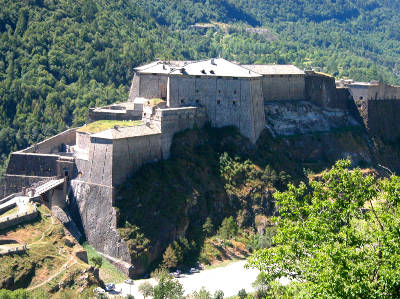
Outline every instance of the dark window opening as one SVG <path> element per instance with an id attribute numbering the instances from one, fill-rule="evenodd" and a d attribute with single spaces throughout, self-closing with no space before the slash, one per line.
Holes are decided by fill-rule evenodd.
<path id="1" fill-rule="evenodd" d="M 221 93 L 221 90 L 218 90 L 218 93 Z"/>
<path id="2" fill-rule="evenodd" d="M 214 74 L 216 73 L 212 70 L 210 70 L 211 75 L 212 74 Z"/>
<path id="3" fill-rule="evenodd" d="M 236 105 L 236 101 L 233 101 L 233 105 Z"/>
<path id="4" fill-rule="evenodd" d="M 220 104 L 222 102 L 219 100 L 217 100 L 217 104 Z"/>
<path id="5" fill-rule="evenodd" d="M 184 103 L 184 99 L 182 99 L 180 101 L 182 105 Z"/>
<path id="6" fill-rule="evenodd" d="M 196 89 L 196 93 L 200 92 L 198 91 L 200 90 Z"/>
<path id="7" fill-rule="evenodd" d="M 195 102 L 198 104 L 199 102 L 198 98 Z"/>
<path id="8" fill-rule="evenodd" d="M 234 90 L 234 94 L 237 94 L 237 92 L 238 91 Z"/>
<path id="9" fill-rule="evenodd" d="M 201 70 L 202 75 L 203 74 L 206 74 L 206 71 L 205 70 Z"/>
<path id="10" fill-rule="evenodd" d="M 360 100 L 363 100 L 363 97 L 361 95 Z"/>

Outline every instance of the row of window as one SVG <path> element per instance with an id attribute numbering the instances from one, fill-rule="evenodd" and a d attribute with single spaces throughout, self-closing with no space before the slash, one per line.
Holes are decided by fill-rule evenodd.
<path id="1" fill-rule="evenodd" d="M 197 104 L 200 104 L 200 100 L 196 99 L 198 100 L 195 100 L 196 105 Z M 183 104 L 185 103 L 184 99 L 182 99 L 181 98 L 180 103 Z M 221 104 L 221 100 L 217 100 L 216 102 L 218 105 Z M 233 100 L 235 101 L 232 101 L 232 104 L 235 105 L 237 104 L 237 101 Z"/>
<path id="2" fill-rule="evenodd" d="M 196 89 L 196 93 L 199 93 L 199 91 L 200 90 Z M 237 92 L 235 89 L 233 93 L 236 94 L 237 94 Z M 219 95 L 221 92 L 221 90 L 218 90 Z"/>

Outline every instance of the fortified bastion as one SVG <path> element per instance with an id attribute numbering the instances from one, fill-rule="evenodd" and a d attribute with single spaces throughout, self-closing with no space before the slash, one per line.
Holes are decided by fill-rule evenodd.
<path id="1" fill-rule="evenodd" d="M 8 167 L 0 186 L 0 198 L 38 187 L 48 181 L 66 177 L 66 184 L 48 191 L 42 195 L 42 201 L 50 207 L 56 206 L 62 208 L 71 222 L 75 222 L 91 245 L 128 275 L 133 276 L 143 271 L 131 257 L 126 244 L 116 230 L 115 189 L 144 164 L 169 158 L 172 140 L 175 133 L 197 126 L 201 127 L 208 121 L 213 127 L 236 126 L 254 145 L 265 127 L 276 135 L 288 135 L 318 130 L 328 130 L 334 128 L 331 124 L 347 125 L 357 123 L 358 110 L 354 107 L 359 106 L 363 116 L 363 104 L 359 105 L 358 101 L 386 101 L 387 94 L 384 90 L 371 98 L 372 91 L 362 95 L 358 85 L 348 84 L 336 87 L 334 77 L 311 71 L 303 71 L 291 65 L 239 65 L 219 58 L 201 61 L 158 61 L 135 68 L 135 72 L 127 102 L 114 104 L 104 107 L 91 108 L 88 117 L 88 124 L 82 127 L 70 129 L 23 150 L 11 153 Z M 397 91 L 390 92 L 391 102 L 400 99 L 397 87 L 389 87 Z M 374 112 L 367 109 L 369 120 Z"/>

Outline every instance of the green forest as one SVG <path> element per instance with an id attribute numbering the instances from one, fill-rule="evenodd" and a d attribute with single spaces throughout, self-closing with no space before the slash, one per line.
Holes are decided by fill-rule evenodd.
<path id="1" fill-rule="evenodd" d="M 369 80 L 376 79 L 389 83 L 400 84 L 400 30 L 399 1 L 300 0 L 296 1 L 216 0 L 75 0 L 26 0 L 22 1 L 0 0 L 0 140 L 0 176 L 4 169 L 10 152 L 24 147 L 70 127 L 85 124 L 88 108 L 126 99 L 134 67 L 156 59 L 200 59 L 219 56 L 243 63 L 292 63 L 302 68 L 315 68 L 338 77 L 348 77 L 358 80 Z M 262 34 L 248 32 L 249 27 L 263 28 L 278 38 L 271 40 Z M 195 28 L 193 24 L 218 22 L 216 26 L 207 28 Z"/>

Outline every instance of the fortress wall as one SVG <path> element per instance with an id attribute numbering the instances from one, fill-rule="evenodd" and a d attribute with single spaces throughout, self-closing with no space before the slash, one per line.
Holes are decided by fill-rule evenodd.
<path id="1" fill-rule="evenodd" d="M 391 86 L 384 84 L 380 83 L 375 85 L 357 84 L 352 84 L 348 87 L 354 99 L 359 100 L 391 100 L 400 99 L 400 86 Z"/>
<path id="2" fill-rule="evenodd" d="M 306 99 L 312 102 L 321 107 L 330 107 L 334 106 L 337 100 L 336 86 L 335 82 L 334 77 L 319 73 L 307 73 L 305 79 L 305 87 Z"/>
<path id="3" fill-rule="evenodd" d="M 88 122 L 93 122 L 99 120 L 116 120 L 123 121 L 136 120 L 140 120 L 142 115 L 142 112 L 137 110 L 128 110 L 123 113 L 122 112 L 117 110 L 113 111 L 110 108 L 106 111 L 95 111 L 92 107 L 89 111 L 88 118 Z"/>
<path id="4" fill-rule="evenodd" d="M 57 175 L 57 159 L 60 157 L 57 155 L 47 154 L 39 154 L 27 153 L 15 152 L 11 154 L 6 174 L 19 175 L 49 177 Z"/>
<path id="5" fill-rule="evenodd" d="M 82 132 L 78 131 L 76 133 L 76 147 L 80 150 L 84 151 L 88 151 L 90 143 L 90 134 L 86 132 Z"/>
<path id="6" fill-rule="evenodd" d="M 262 86 L 261 82 L 257 80 L 252 80 L 250 85 L 251 89 L 251 105 L 249 106 L 252 110 L 251 112 L 254 132 L 253 139 L 250 139 L 254 144 L 263 130 L 265 126 L 265 119 L 264 106 Z"/>
<path id="7" fill-rule="evenodd" d="M 155 126 L 159 127 L 162 133 L 161 136 L 161 150 L 162 158 L 165 159 L 169 158 L 170 154 L 170 149 L 172 141 L 174 134 L 180 131 L 193 128 L 196 124 L 199 127 L 205 126 L 204 125 L 207 120 L 207 116 L 205 108 L 199 107 L 185 107 L 181 108 L 159 109 L 156 112 L 153 122 Z"/>
<path id="8" fill-rule="evenodd" d="M 139 169 L 142 165 L 162 159 L 161 138 L 161 134 L 153 134 L 155 135 L 135 136 L 137 137 L 119 139 L 113 140 L 112 175 L 113 173 L 112 181 L 113 185 L 118 185 L 124 182 L 127 178 L 133 172 Z"/>
<path id="9" fill-rule="evenodd" d="M 60 152 L 61 145 L 73 145 L 76 143 L 75 134 L 76 128 L 72 128 L 58 134 L 47 139 L 32 146 L 20 151 L 22 153 L 38 153 L 49 154 L 56 153 Z"/>
<path id="10" fill-rule="evenodd" d="M 133 78 L 132 81 L 129 93 L 128 100 L 129 102 L 133 102 L 135 98 L 139 96 L 140 92 L 140 75 L 139 77 L 137 73 L 135 73 Z"/>
<path id="11" fill-rule="evenodd" d="M 272 76 L 264 75 L 262 79 L 262 86 L 264 99 L 265 101 L 288 100 L 301 100 L 305 98 L 305 80 L 304 75 L 276 75 Z"/>
<path id="12" fill-rule="evenodd" d="M 0 199 L 1 199 L 11 194 L 21 192 L 23 187 L 27 187 L 35 183 L 48 179 L 48 177 L 32 176 L 18 175 L 14 175 L 4 174 L 0 185 Z"/>
<path id="13" fill-rule="evenodd" d="M 127 245 L 120 237 L 116 228 L 116 218 L 117 214 L 114 208 L 114 188 L 110 186 L 98 185 L 85 182 L 78 180 L 71 180 L 72 194 L 69 207 L 72 212 L 75 222 L 80 223 L 83 228 L 87 241 L 97 250 L 108 255 L 112 256 L 127 262 L 131 263 L 130 255 Z M 126 273 L 128 269 L 119 269 Z"/>
<path id="14" fill-rule="evenodd" d="M 253 113 L 256 113 L 252 109 L 253 101 L 252 96 L 262 100 L 262 94 L 261 79 L 208 77 L 171 76 L 168 101 L 170 107 L 199 106 L 205 107 L 212 126 L 217 127 L 229 126 L 233 125 L 238 127 L 243 135 L 249 138 L 254 142 L 255 140 L 255 119 Z M 262 115 L 258 115 L 256 119 L 264 119 Z M 262 106 L 257 113 L 263 113 Z M 258 86 L 256 88 L 251 89 L 250 85 Z"/>
<path id="15" fill-rule="evenodd" d="M 92 183 L 104 185 L 111 186 L 112 182 L 112 152 L 113 148 L 112 144 L 112 140 L 91 137 L 91 142 L 89 146 L 89 156 L 88 163 L 78 163 L 81 167 L 83 166 L 85 168 L 78 168 L 78 171 L 82 172 L 82 176 L 88 183 Z"/>
<path id="16" fill-rule="evenodd" d="M 140 74 L 139 83 L 135 82 L 131 83 L 139 86 L 139 90 L 137 93 L 133 92 L 130 94 L 129 99 L 131 102 L 136 96 L 141 97 L 149 99 L 154 98 L 167 98 L 167 90 L 168 78 L 166 75 L 154 74 Z"/>
<path id="17" fill-rule="evenodd" d="M 400 114 L 397 112 L 400 111 L 400 100 L 355 100 L 358 108 L 366 126 L 370 134 L 383 138 L 385 140 L 394 142 L 399 140 L 400 136 Z"/>

